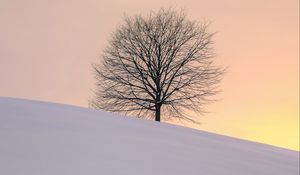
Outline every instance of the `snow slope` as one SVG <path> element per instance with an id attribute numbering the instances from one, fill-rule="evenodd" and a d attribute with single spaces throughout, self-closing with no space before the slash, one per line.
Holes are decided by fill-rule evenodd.
<path id="1" fill-rule="evenodd" d="M 0 98 L 0 175 L 106 175 L 110 174 L 131 175 L 251 175 L 299 175 L 299 152 L 279 148 L 267 145 L 256 143 L 196 130 L 156 122 L 118 116 L 113 114 L 73 106 L 9 98 Z"/>

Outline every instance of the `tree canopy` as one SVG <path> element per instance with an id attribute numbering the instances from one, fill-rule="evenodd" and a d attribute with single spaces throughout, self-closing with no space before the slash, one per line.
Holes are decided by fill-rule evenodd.
<path id="1" fill-rule="evenodd" d="M 157 12 L 152 12 L 146 16 L 139 15 L 132 17 L 125 17 L 125 21 L 112 35 L 99 63 L 93 65 L 94 71 L 97 82 L 94 97 L 90 103 L 92 107 L 108 111 L 124 113 L 130 115 L 147 118 L 153 118 L 158 122 L 162 118 L 175 117 L 187 120 L 196 121 L 186 113 L 190 110 L 201 113 L 205 111 L 205 105 L 215 100 L 212 98 L 218 91 L 218 85 L 225 70 L 213 64 L 215 56 L 212 37 L 214 35 L 208 31 L 208 23 L 187 20 L 186 15 L 182 12 L 178 12 L 171 9 L 161 9 Z"/>

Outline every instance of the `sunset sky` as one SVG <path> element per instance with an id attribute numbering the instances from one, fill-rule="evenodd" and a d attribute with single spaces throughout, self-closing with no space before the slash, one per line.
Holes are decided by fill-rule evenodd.
<path id="1" fill-rule="evenodd" d="M 151 10 L 157 10 L 161 7 L 170 7 L 186 10 L 189 19 L 200 21 L 204 20 L 213 21 L 209 29 L 213 32 L 217 32 L 214 38 L 217 64 L 228 67 L 228 71 L 221 85 L 222 92 L 217 97 L 220 101 L 207 107 L 210 113 L 197 119 L 203 124 L 198 126 L 186 124 L 188 126 L 221 134 L 283 147 L 299 151 L 299 0 L 227 0 L 223 1 L 209 0 L 152 0 L 148 1 L 134 0 L 111 0 L 107 1 L 97 0 L 25 0 L 0 0 L 0 96 L 14 97 L 41 100 L 87 107 L 88 100 L 92 95 L 91 91 L 94 87 L 94 79 L 91 64 L 99 61 L 101 53 L 112 33 L 122 22 L 124 15 L 146 14 Z"/>

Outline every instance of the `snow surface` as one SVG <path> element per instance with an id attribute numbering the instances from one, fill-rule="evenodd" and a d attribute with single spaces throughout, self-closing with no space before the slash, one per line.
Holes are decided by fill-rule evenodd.
<path id="1" fill-rule="evenodd" d="M 0 175 L 7 175 L 106 175 L 110 174 L 119 175 L 226 175 L 299 175 L 299 152 L 233 138 L 177 126 L 139 119 L 124 117 L 113 114 L 73 106 L 42 102 L 9 98 L 0 98 Z"/>

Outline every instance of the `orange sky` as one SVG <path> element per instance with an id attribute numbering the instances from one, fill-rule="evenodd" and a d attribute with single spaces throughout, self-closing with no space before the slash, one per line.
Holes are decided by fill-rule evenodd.
<path id="1" fill-rule="evenodd" d="M 122 22 L 122 18 L 125 13 L 130 15 L 155 10 L 161 7 L 169 7 L 184 8 L 187 12 L 190 19 L 200 20 L 205 19 L 213 21 L 210 29 L 217 32 L 215 39 L 217 56 L 216 60 L 219 64 L 230 67 L 221 86 L 223 92 L 217 96 L 223 100 L 208 107 L 210 114 L 200 117 L 201 126 L 191 126 L 201 129 L 232 136 L 266 143 L 299 151 L 299 0 L 229 0 L 225 1 L 207 0 L 153 0 L 149 1 L 129 0 L 112 0 L 108 1 L 92 0 L 69 0 L 0 0 L 0 96 L 18 97 L 85 106 L 93 88 L 94 81 L 90 63 L 96 62 L 106 44 L 111 32 Z"/>

